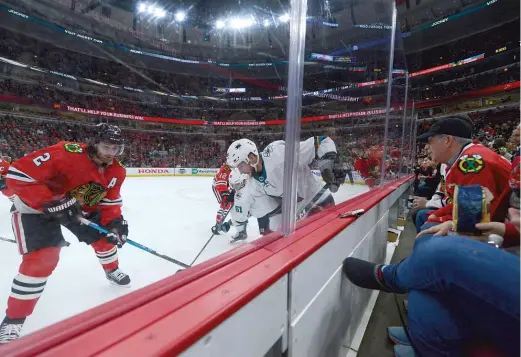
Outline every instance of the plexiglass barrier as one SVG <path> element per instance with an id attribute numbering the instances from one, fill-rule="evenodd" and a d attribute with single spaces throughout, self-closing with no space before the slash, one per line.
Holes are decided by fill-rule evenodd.
<path id="1" fill-rule="evenodd" d="M 129 224 L 128 238 L 139 245 L 124 244 L 121 249 L 94 233 L 105 244 L 88 247 L 83 241 L 92 242 L 92 231 L 63 230 L 64 240 L 71 244 L 61 252 L 58 268 L 37 275 L 55 283 L 23 300 L 12 285 L 13 278 L 25 274 L 20 266 L 20 255 L 65 246 L 61 239 L 54 241 L 43 236 L 44 230 L 20 218 L 26 232 L 36 230 L 34 237 L 19 236 L 11 227 L 11 202 L 6 198 L 0 199 L 0 237 L 7 238 L 1 251 L 0 301 L 25 300 L 26 308 L 7 311 L 11 317 L 27 317 L 24 335 L 150 284 L 247 243 L 281 233 L 288 236 L 309 217 L 411 172 L 414 160 L 415 117 L 409 89 L 408 71 L 394 4 L 378 1 L 295 0 L 275 3 L 207 2 L 189 7 L 148 2 L 96 6 L 72 0 L 46 0 L 35 2 L 10 0 L 1 6 L 0 49 L 0 155 L 13 158 L 13 168 L 24 171 L 36 150 L 46 159 L 47 148 L 63 141 L 86 144 L 96 148 L 102 137 L 98 123 L 119 126 L 125 147 L 122 154 L 109 163 L 126 172 L 119 194 L 112 192 L 112 177 L 105 177 L 106 166 L 80 167 L 69 173 L 77 185 L 56 191 L 57 198 L 74 193 L 89 212 L 101 212 L 100 224 L 122 217 Z M 31 178 L 55 189 L 59 173 L 41 175 L 31 169 Z M 107 290 L 108 283 L 133 286 L 131 290 Z M 108 218 L 100 202 L 105 197 L 114 210 Z M 69 144 L 67 155 L 73 155 L 69 162 L 92 151 L 73 152 Z M 63 303 L 65 295 L 80 297 Z M 35 208 L 44 203 L 43 198 L 32 203 Z M 80 270 L 88 278 L 76 279 Z M 8 181 L 18 195 L 24 194 Z"/>
<path id="2" fill-rule="evenodd" d="M 303 72 L 303 86 L 291 81 L 287 91 L 300 95 L 288 95 L 288 109 L 292 104 L 292 98 L 302 99 L 302 119 L 299 127 L 289 120 L 286 126 L 286 138 L 294 138 L 299 141 L 299 150 L 294 144 L 294 161 L 285 163 L 291 166 L 293 175 L 285 174 L 286 185 L 296 197 L 284 193 L 283 200 L 287 207 L 295 205 L 294 212 L 288 209 L 283 211 L 285 222 L 298 221 L 305 217 L 347 200 L 361 193 L 378 187 L 405 174 L 410 169 L 411 135 L 410 104 L 407 97 L 409 86 L 407 66 L 402 40 L 393 5 L 369 1 L 362 4 L 323 1 L 307 3 L 307 20 L 312 19 L 314 23 L 305 28 L 296 26 L 301 32 L 295 33 L 292 25 L 291 42 L 296 50 L 304 42 L 306 59 L 311 62 L 293 62 L 290 71 L 294 71 L 296 76 Z M 319 21 L 320 15 L 334 13 L 335 24 L 326 24 Z M 306 113 L 312 110 L 322 113 L 316 120 L 308 120 Z M 299 7 L 307 2 L 295 2 Z M 311 177 L 309 167 L 316 178 Z M 294 135 L 300 131 L 300 138 Z"/>

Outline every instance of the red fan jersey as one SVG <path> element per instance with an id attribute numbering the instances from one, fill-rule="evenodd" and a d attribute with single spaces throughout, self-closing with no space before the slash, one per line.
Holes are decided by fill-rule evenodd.
<path id="1" fill-rule="evenodd" d="M 29 211 L 34 210 L 42 211 L 43 203 L 69 195 L 74 197 L 79 201 L 84 212 L 100 211 L 103 225 L 121 216 L 121 203 L 120 190 L 126 176 L 126 169 L 115 159 L 111 164 L 104 166 L 99 166 L 94 163 L 89 156 L 86 144 L 82 144 L 70 142 L 61 142 L 55 145 L 42 149 L 26 156 L 14 162 L 11 166 L 6 177 L 7 185 L 27 207 L 22 207 Z M 15 203 L 20 203 L 15 199 Z"/>
<path id="2" fill-rule="evenodd" d="M 219 170 L 215 177 L 214 178 L 212 186 L 214 192 L 218 198 L 221 197 L 223 192 L 229 192 L 229 177 L 231 172 L 231 168 L 226 164 L 224 164 Z"/>
<path id="3" fill-rule="evenodd" d="M 466 186 L 478 184 L 488 189 L 493 196 L 490 206 L 490 214 L 492 218 L 503 218 L 505 217 L 495 217 L 496 212 L 503 201 L 510 193 L 509 180 L 511 172 L 511 164 L 508 160 L 482 145 L 470 143 L 464 147 L 451 167 L 447 169 L 445 180 L 446 190 L 446 195 L 450 203 L 431 213 L 437 217 L 428 220 L 441 222 L 453 219 L 452 215 L 454 191 L 456 185 L 462 186 Z"/>

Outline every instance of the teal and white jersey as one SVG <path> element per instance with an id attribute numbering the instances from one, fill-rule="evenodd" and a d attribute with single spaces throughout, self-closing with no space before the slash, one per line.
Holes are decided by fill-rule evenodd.
<path id="1" fill-rule="evenodd" d="M 309 202 L 323 186 L 319 178 L 313 174 L 310 168 L 310 164 L 317 158 L 321 158 L 327 153 L 332 152 L 336 152 L 336 146 L 331 138 L 323 137 L 312 137 L 300 142 L 298 173 L 298 183 L 297 192 L 299 199 L 303 202 Z M 283 179 L 284 165 L 285 141 L 280 140 L 270 143 L 261 154 L 263 162 L 263 172 L 253 174 L 253 178 L 261 187 L 266 195 L 274 197 L 283 197 Z M 331 191 L 327 190 L 322 197 L 317 203 L 319 203 L 329 195 Z"/>
<path id="2" fill-rule="evenodd" d="M 256 218 L 261 218 L 277 210 L 280 205 L 280 201 L 266 195 L 261 185 L 251 177 L 249 177 L 244 188 L 243 188 L 235 194 L 234 205 L 230 211 L 233 225 L 240 225 L 246 223 L 250 215 Z"/>

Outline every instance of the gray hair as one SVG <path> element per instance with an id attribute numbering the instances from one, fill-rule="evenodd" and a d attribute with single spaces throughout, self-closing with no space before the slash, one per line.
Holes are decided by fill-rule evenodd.
<path id="1" fill-rule="evenodd" d="M 440 137 L 444 138 L 448 136 L 451 136 L 457 144 L 461 145 L 462 146 L 466 145 L 472 142 L 472 139 L 455 136 L 448 135 L 444 134 L 441 134 Z"/>

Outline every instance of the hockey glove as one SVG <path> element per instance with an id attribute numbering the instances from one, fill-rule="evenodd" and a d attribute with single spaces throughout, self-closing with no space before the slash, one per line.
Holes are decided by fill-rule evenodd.
<path id="1" fill-rule="evenodd" d="M 229 192 L 230 191 L 226 191 L 221 194 L 222 200 L 225 203 L 233 203 L 234 201 L 235 191 Z"/>
<path id="2" fill-rule="evenodd" d="M 226 233 L 229 231 L 230 227 L 230 223 L 229 222 L 225 222 L 221 224 L 217 224 L 211 228 L 212 232 L 215 235 L 219 235 L 222 233 Z"/>
<path id="3" fill-rule="evenodd" d="M 106 236 L 108 242 L 112 244 L 117 245 L 118 248 L 122 248 L 122 246 L 126 243 L 128 234 L 129 234 L 128 225 L 127 221 L 122 217 L 115 219 L 109 223 L 106 227 L 110 232 Z"/>
<path id="4" fill-rule="evenodd" d="M 323 179 L 326 184 L 329 184 L 329 188 L 332 193 L 337 192 L 340 185 L 344 184 L 347 173 L 347 170 L 343 168 L 343 166 L 337 154 L 333 152 L 329 152 L 322 157 L 318 162 L 318 166 L 321 173 Z"/>
<path id="5" fill-rule="evenodd" d="M 66 225 L 71 223 L 80 224 L 79 219 L 78 221 L 77 216 L 83 216 L 80 206 L 79 202 L 74 198 L 64 197 L 64 198 L 57 200 L 50 201 L 42 204 L 44 213 L 48 215 L 53 218 L 60 220 L 62 224 Z"/>
<path id="6" fill-rule="evenodd" d="M 7 185 L 4 179 L 2 178 L 0 178 L 0 190 L 2 190 L 8 187 L 7 186 Z"/>

